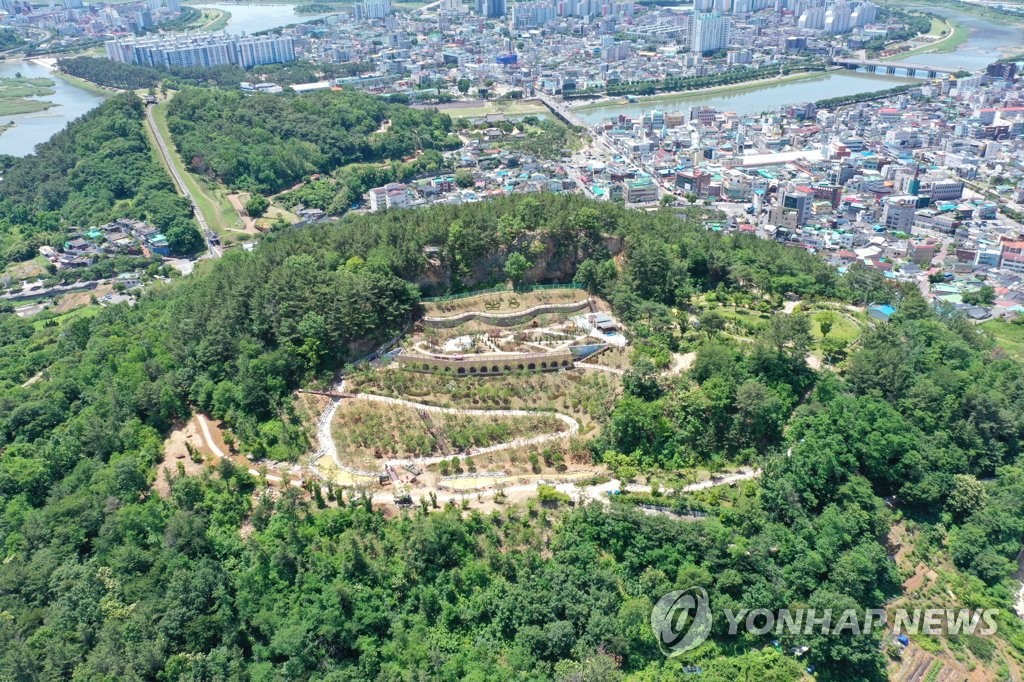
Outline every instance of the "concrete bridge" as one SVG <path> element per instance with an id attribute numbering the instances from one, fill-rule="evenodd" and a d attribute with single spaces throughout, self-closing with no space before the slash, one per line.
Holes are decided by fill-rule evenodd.
<path id="1" fill-rule="evenodd" d="M 572 110 L 568 103 L 559 100 L 552 96 L 542 92 L 537 93 L 537 99 L 545 105 L 552 113 L 557 118 L 568 125 L 589 128 L 588 124 L 577 116 Z"/>
<path id="2" fill-rule="evenodd" d="M 943 67 L 931 65 L 879 60 L 843 58 L 844 59 L 834 59 L 833 63 L 851 70 L 863 69 L 870 73 L 884 73 L 890 75 L 896 75 L 901 72 L 910 77 L 919 77 L 933 79 L 941 75 L 948 76 L 962 70 L 958 68 Z"/>

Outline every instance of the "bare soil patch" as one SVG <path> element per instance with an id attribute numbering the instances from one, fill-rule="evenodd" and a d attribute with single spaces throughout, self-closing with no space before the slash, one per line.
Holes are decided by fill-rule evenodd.
<path id="1" fill-rule="evenodd" d="M 183 471 L 185 475 L 192 476 L 198 475 L 202 471 L 203 463 L 193 461 L 186 445 L 188 443 L 201 452 L 203 448 L 203 440 L 193 420 L 184 425 L 174 429 L 164 442 L 164 456 L 157 469 L 157 477 L 153 484 L 153 489 L 163 498 L 170 496 L 170 489 L 169 480 Z"/>

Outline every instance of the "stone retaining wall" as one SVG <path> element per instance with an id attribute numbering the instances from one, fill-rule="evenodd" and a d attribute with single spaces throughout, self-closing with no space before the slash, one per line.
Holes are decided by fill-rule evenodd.
<path id="1" fill-rule="evenodd" d="M 512 373 L 519 371 L 553 371 L 561 369 L 569 369 L 573 367 L 573 356 L 569 350 L 550 353 L 470 355 L 461 358 L 417 355 L 404 352 L 395 359 L 406 370 L 446 374 L 452 376 L 489 376 Z"/>
<path id="2" fill-rule="evenodd" d="M 425 328 L 451 328 L 474 320 L 494 326 L 512 326 L 524 323 L 541 314 L 550 313 L 572 313 L 588 308 L 590 304 L 589 298 L 582 301 L 559 304 L 545 304 L 533 307 L 520 312 L 506 313 L 502 314 L 472 311 L 449 317 L 422 317 L 422 323 Z"/>

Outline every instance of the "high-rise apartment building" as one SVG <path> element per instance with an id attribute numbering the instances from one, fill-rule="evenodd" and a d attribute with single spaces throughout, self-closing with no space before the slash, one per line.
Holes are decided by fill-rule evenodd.
<path id="1" fill-rule="evenodd" d="M 731 20 L 727 17 L 712 13 L 699 13 L 694 16 L 691 31 L 691 50 L 695 53 L 705 53 L 724 48 L 728 45 L 731 26 Z"/>
<path id="2" fill-rule="evenodd" d="M 392 13 L 392 9 L 390 0 L 365 0 L 355 5 L 356 15 L 356 19 L 384 19 Z"/>
<path id="3" fill-rule="evenodd" d="M 168 35 L 121 38 L 106 42 L 107 57 L 112 61 L 158 67 L 207 68 L 224 65 L 237 65 L 247 69 L 257 65 L 295 61 L 293 38 L 281 36 L 247 36 L 168 34 Z"/>
<path id="4" fill-rule="evenodd" d="M 506 15 L 506 0 L 476 0 L 475 8 L 478 15 L 490 18 L 499 18 Z"/>

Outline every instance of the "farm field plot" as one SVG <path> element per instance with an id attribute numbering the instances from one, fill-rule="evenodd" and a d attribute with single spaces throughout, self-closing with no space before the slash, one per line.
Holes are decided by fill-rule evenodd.
<path id="1" fill-rule="evenodd" d="M 352 374 L 348 380 L 348 390 L 396 397 L 432 405 L 481 409 L 534 409 L 559 411 L 572 417 L 581 423 L 580 435 L 588 435 L 607 421 L 620 390 L 622 380 L 616 375 L 577 369 L 544 374 L 526 373 L 483 378 L 457 379 L 436 375 L 388 369 Z"/>
<path id="2" fill-rule="evenodd" d="M 379 460 L 394 457 L 421 457 L 454 455 L 464 453 L 472 448 L 482 448 L 533 436 L 564 431 L 567 425 L 553 416 L 539 413 L 535 416 L 478 415 L 448 414 L 416 409 L 412 407 L 353 400 L 342 404 L 336 412 L 332 426 L 332 435 L 342 462 L 350 466 L 371 470 L 380 466 Z"/>

